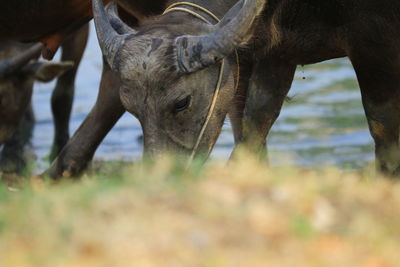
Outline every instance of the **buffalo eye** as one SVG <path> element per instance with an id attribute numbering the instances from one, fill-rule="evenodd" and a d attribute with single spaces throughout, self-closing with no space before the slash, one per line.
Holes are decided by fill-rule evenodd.
<path id="1" fill-rule="evenodd" d="M 191 101 L 191 97 L 190 95 L 184 98 L 185 99 L 179 100 L 179 101 L 175 103 L 173 111 L 174 113 L 178 113 L 183 111 L 187 109 L 189 106 Z"/>

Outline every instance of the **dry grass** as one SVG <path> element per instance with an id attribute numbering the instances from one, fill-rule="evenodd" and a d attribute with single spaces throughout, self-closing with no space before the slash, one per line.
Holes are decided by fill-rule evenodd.
<path id="1" fill-rule="evenodd" d="M 78 182 L 65 182 L 55 185 L 34 181 L 17 192 L 9 192 L 4 185 L 0 191 L 0 267 L 29 266 L 51 267 L 64 266 L 228 266 L 299 267 L 303 266 L 378 267 L 400 266 L 400 183 L 366 174 L 342 172 L 338 170 L 310 171 L 283 168 L 269 169 L 246 155 L 242 155 L 239 160 L 226 166 L 217 162 L 210 163 L 206 168 L 195 166 L 186 172 L 176 159 L 164 158 L 154 165 L 138 164 L 122 171 L 118 168 L 88 177 Z"/>

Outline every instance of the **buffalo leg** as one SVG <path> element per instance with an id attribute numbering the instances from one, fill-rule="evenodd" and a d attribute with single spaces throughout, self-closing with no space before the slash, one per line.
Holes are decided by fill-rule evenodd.
<path id="1" fill-rule="evenodd" d="M 397 56 L 396 49 L 388 47 L 381 52 L 377 52 L 365 54 L 354 54 L 350 56 L 352 62 L 356 72 L 361 91 L 363 104 L 367 119 L 370 131 L 375 143 L 375 150 L 377 169 L 390 176 L 400 176 L 400 148 L 399 144 L 400 112 L 400 62 L 396 61 Z"/>
<path id="2" fill-rule="evenodd" d="M 255 64 L 249 84 L 245 108 L 242 123 L 242 138 L 241 143 L 249 150 L 257 153 L 261 156 L 266 154 L 266 138 L 273 124 L 280 114 L 281 108 L 293 81 L 296 66 L 278 59 L 266 58 L 259 61 Z"/>
<path id="3" fill-rule="evenodd" d="M 112 128 L 118 120 L 124 114 L 124 109 L 120 100 L 119 93 L 120 82 L 118 77 L 103 60 L 103 71 L 99 94 L 95 105 L 85 120 L 74 135 L 69 141 L 55 160 L 46 174 L 54 178 L 75 176 L 80 174 L 87 166 L 91 160 L 97 148 L 106 135 Z"/>
<path id="4" fill-rule="evenodd" d="M 86 46 L 88 37 L 88 25 L 86 25 L 65 41 L 62 47 L 62 52 L 61 61 L 74 61 L 74 67 L 59 78 L 51 98 L 52 110 L 54 120 L 55 130 L 54 138 L 52 148 L 50 155 L 50 160 L 54 159 L 65 145 L 69 138 L 69 125 L 73 101 L 74 95 L 76 74 Z"/>
<path id="5" fill-rule="evenodd" d="M 0 170 L 5 173 L 13 173 L 17 174 L 22 175 L 26 166 L 26 160 L 24 154 L 25 148 L 30 142 L 33 132 L 35 122 L 33 112 L 31 104 L 25 113 L 25 114 L 14 134 L 4 143 L 3 148 L 0 155 Z"/>
<path id="6" fill-rule="evenodd" d="M 253 65 L 251 61 L 245 59 L 250 58 L 253 55 L 242 53 L 239 55 L 240 69 L 239 68 L 240 76 L 239 83 L 237 86 L 237 90 L 234 97 L 233 102 L 229 110 L 228 115 L 232 126 L 232 130 L 234 135 L 235 144 L 240 144 L 243 138 L 242 133 L 242 123 L 244 111 L 246 100 L 247 91 L 249 86 L 249 81 L 252 74 Z M 235 57 L 234 61 L 236 65 L 236 58 Z"/>

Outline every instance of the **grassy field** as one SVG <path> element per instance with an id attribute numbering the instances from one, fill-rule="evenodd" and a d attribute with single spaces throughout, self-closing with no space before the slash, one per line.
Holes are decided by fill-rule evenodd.
<path id="1" fill-rule="evenodd" d="M 163 158 L 154 164 L 138 163 L 131 166 L 108 164 L 78 181 L 64 181 L 56 184 L 35 179 L 25 182 L 22 186 L 10 187 L 0 182 L 0 267 L 29 266 L 48 267 L 67 266 L 210 266 L 299 267 L 303 266 L 366 267 L 400 267 L 400 183 L 376 176 L 373 171 L 346 172 L 334 169 L 312 171 L 286 167 L 269 169 L 244 153 L 235 161 L 228 164 L 221 162 L 210 162 L 204 168 L 197 164 L 186 171 L 179 159 Z"/>

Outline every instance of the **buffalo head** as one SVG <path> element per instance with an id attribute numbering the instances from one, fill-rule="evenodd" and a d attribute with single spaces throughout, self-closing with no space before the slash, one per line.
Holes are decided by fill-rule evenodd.
<path id="1" fill-rule="evenodd" d="M 108 63 L 121 78 L 120 96 L 123 104 L 127 110 L 138 118 L 143 128 L 145 152 L 153 155 L 162 152 L 177 152 L 192 153 L 198 138 L 207 118 L 218 82 L 221 82 L 221 90 L 209 123 L 198 146 L 198 151 L 208 154 L 215 143 L 235 93 L 235 78 L 238 68 L 234 51 L 249 38 L 253 22 L 263 8 L 265 0 L 246 0 L 238 2 L 217 25 L 208 24 L 189 14 L 169 13 L 135 29 L 130 28 L 118 19 L 112 6 L 107 13 L 101 1 L 93 0 L 93 6 L 96 29 L 101 49 Z M 221 59 L 225 59 L 226 64 L 221 64 Z"/>
<path id="2" fill-rule="evenodd" d="M 12 42 L 1 42 L 0 45 L 0 144 L 8 138 L 14 133 L 25 113 L 31 100 L 33 83 L 36 80 L 46 82 L 50 81 L 70 68 L 74 65 L 70 62 L 57 63 L 47 62 L 38 62 L 37 60 L 42 48 L 42 44 L 28 45 Z"/>

